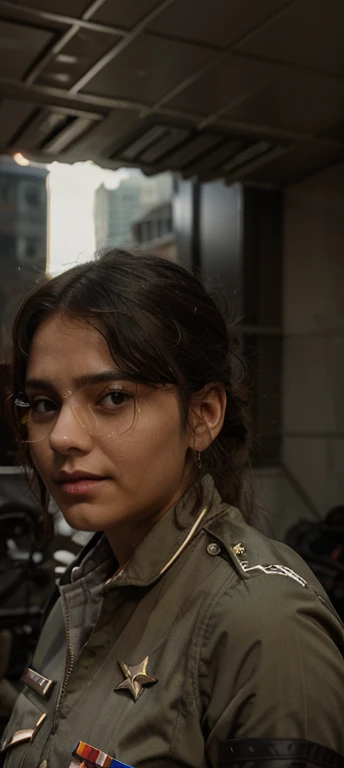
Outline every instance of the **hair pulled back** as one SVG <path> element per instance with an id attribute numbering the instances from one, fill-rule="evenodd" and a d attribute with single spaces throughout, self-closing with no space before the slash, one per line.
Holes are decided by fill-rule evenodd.
<path id="1" fill-rule="evenodd" d="M 192 395 L 213 381 L 222 384 L 228 397 L 224 423 L 219 435 L 202 455 L 202 472 L 210 473 L 223 500 L 237 506 L 243 504 L 244 472 L 249 465 L 251 441 L 248 418 L 248 392 L 244 382 L 244 367 L 238 354 L 235 338 L 229 334 L 224 318 L 214 302 L 199 280 L 180 266 L 149 254 L 113 249 L 104 253 L 93 261 L 74 267 L 58 276 L 45 279 L 26 299 L 19 310 L 13 328 L 12 392 L 24 391 L 27 361 L 34 333 L 46 317 L 58 312 L 73 318 L 87 321 L 104 336 L 116 365 L 140 379 L 155 385 L 174 384 L 178 390 L 186 424 Z M 47 511 L 48 497 L 47 492 L 33 465 L 28 444 L 21 443 L 18 458 L 25 468 L 30 468 L 33 485 L 38 486 L 43 512 Z"/>

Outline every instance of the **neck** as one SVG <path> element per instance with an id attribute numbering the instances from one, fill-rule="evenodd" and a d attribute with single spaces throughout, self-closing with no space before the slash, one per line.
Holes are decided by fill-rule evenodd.
<path id="1" fill-rule="evenodd" d="M 127 522 L 118 525 L 105 532 L 109 543 L 118 563 L 118 568 L 115 575 L 122 570 L 138 546 L 158 520 L 163 513 L 140 523 L 136 522 L 132 527 L 129 527 Z"/>
<path id="2" fill-rule="evenodd" d="M 120 571 L 124 567 L 144 538 L 154 526 L 166 513 L 170 509 L 180 500 L 192 483 L 189 478 L 185 478 L 183 485 L 177 491 L 169 502 L 162 506 L 159 512 L 142 514 L 136 516 L 130 519 L 125 518 L 117 523 L 109 529 L 105 531 L 107 538 L 118 563 Z"/>

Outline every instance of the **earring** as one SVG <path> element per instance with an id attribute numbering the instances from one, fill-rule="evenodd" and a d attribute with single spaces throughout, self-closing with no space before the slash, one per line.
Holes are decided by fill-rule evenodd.
<path id="1" fill-rule="evenodd" d="M 202 470 L 202 461 L 200 452 L 197 452 L 197 461 L 198 469 L 201 470 Z"/>

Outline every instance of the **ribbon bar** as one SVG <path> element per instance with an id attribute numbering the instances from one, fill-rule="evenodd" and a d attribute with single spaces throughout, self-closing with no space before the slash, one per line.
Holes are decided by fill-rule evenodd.
<path id="1" fill-rule="evenodd" d="M 85 762 L 87 768 L 134 768 L 118 760 L 90 745 L 82 741 L 78 741 L 72 751 L 72 756 L 78 758 L 81 762 Z"/>

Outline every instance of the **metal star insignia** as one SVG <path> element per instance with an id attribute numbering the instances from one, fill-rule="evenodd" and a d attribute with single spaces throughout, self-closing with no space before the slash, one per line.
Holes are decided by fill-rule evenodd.
<path id="1" fill-rule="evenodd" d="M 143 692 L 143 686 L 147 686 L 155 684 L 158 680 L 157 678 L 149 676 L 147 673 L 147 669 L 149 658 L 148 656 L 139 664 L 134 666 L 130 666 L 123 662 L 118 662 L 119 665 L 126 679 L 118 685 L 113 691 L 128 689 L 136 702 Z"/>

